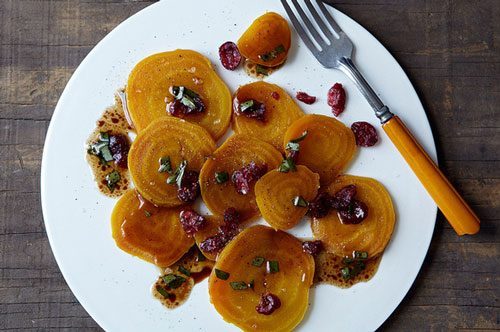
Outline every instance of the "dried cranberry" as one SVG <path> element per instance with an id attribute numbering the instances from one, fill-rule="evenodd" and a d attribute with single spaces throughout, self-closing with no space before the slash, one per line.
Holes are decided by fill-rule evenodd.
<path id="1" fill-rule="evenodd" d="M 262 295 L 262 296 L 259 303 L 256 307 L 256 311 L 260 314 L 269 315 L 271 314 L 281 306 L 281 302 L 279 298 L 275 295 L 271 293 L 266 293 Z"/>
<path id="2" fill-rule="evenodd" d="M 356 186 L 354 185 L 349 185 L 344 187 L 337 192 L 335 194 L 332 199 L 332 207 L 337 210 L 345 209 L 346 208 L 350 205 L 356 194 Z"/>
<path id="3" fill-rule="evenodd" d="M 347 208 L 337 211 L 340 221 L 344 224 L 358 224 L 364 220 L 368 215 L 368 207 L 362 202 L 354 199 Z"/>
<path id="4" fill-rule="evenodd" d="M 226 69 L 231 70 L 235 70 L 239 65 L 241 61 L 242 57 L 236 44 L 233 42 L 228 41 L 219 47 L 219 56 L 222 64 Z"/>
<path id="5" fill-rule="evenodd" d="M 321 218 L 325 217 L 328 213 L 331 207 L 332 203 L 332 198 L 328 193 L 324 192 L 323 192 L 319 194 L 318 195 L 313 201 L 309 202 L 308 209 L 308 213 L 311 217 L 316 218 Z"/>
<path id="6" fill-rule="evenodd" d="M 194 171 L 185 171 L 185 172 L 182 178 L 180 187 L 178 189 L 177 195 L 179 199 L 183 202 L 189 203 L 190 202 L 194 202 L 199 195 L 200 191 L 200 188 L 198 180 L 199 174 Z"/>
<path id="7" fill-rule="evenodd" d="M 220 226 L 217 234 L 206 239 L 200 243 L 200 249 L 205 252 L 210 253 L 218 253 L 238 234 L 240 230 L 236 223 L 230 223 L 226 222 Z"/>
<path id="8" fill-rule="evenodd" d="M 180 221 L 182 226 L 184 230 L 188 235 L 192 235 L 206 226 L 207 222 L 205 218 L 192 210 L 183 210 L 180 214 Z"/>
<path id="9" fill-rule="evenodd" d="M 224 222 L 230 224 L 235 224 L 239 223 L 240 217 L 238 211 L 234 208 L 231 207 L 225 210 L 223 215 L 224 217 Z"/>
<path id="10" fill-rule="evenodd" d="M 297 92 L 296 97 L 298 100 L 304 103 L 309 105 L 313 104 L 316 100 L 316 98 L 315 96 L 311 96 L 304 92 Z"/>
<path id="11" fill-rule="evenodd" d="M 124 135 L 118 134 L 110 136 L 109 141 L 109 148 L 116 165 L 123 168 L 127 168 L 128 166 L 127 160 L 128 154 L 130 148 L 130 144 L 128 138 Z"/>
<path id="12" fill-rule="evenodd" d="M 351 129 L 355 135 L 356 141 L 356 145 L 364 147 L 370 147 L 374 145 L 378 142 L 378 135 L 376 129 L 370 124 L 366 122 L 356 122 L 351 125 Z"/>
<path id="13" fill-rule="evenodd" d="M 240 103 L 238 100 L 235 100 L 234 105 L 234 110 L 237 115 L 244 116 L 248 118 L 255 119 L 259 121 L 265 121 L 266 107 L 264 103 L 259 102 L 255 100 L 250 99 Z"/>
<path id="14" fill-rule="evenodd" d="M 232 174 L 232 181 L 234 184 L 238 193 L 242 195 L 248 194 L 250 190 L 250 184 L 255 181 L 256 181 L 266 173 L 268 168 L 266 164 L 258 165 L 253 161 Z"/>
<path id="15" fill-rule="evenodd" d="M 201 113 L 205 111 L 205 106 L 203 102 L 200 97 L 194 97 L 196 98 L 192 98 L 195 104 L 195 108 L 191 108 L 185 105 L 179 100 L 176 99 L 172 102 L 168 104 L 168 112 L 173 116 L 182 118 L 186 115 L 197 113 Z"/>
<path id="16" fill-rule="evenodd" d="M 346 98 L 346 94 L 344 89 L 340 83 L 335 83 L 330 89 L 328 92 L 328 105 L 332 107 L 332 111 L 335 116 L 338 116 L 344 111 L 345 107 Z"/>
<path id="17" fill-rule="evenodd" d="M 321 251 L 323 249 L 323 245 L 321 241 L 305 241 L 307 242 L 303 242 L 302 247 L 304 252 L 309 254 L 313 256 L 317 256 Z"/>
<path id="18" fill-rule="evenodd" d="M 280 94 L 278 92 L 274 91 L 271 95 L 273 99 L 278 100 L 280 99 Z"/>

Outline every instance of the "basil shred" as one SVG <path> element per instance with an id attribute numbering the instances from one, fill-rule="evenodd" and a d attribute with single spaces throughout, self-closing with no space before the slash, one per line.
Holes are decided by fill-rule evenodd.
<path id="1" fill-rule="evenodd" d="M 113 161 L 113 157 L 109 148 L 109 144 L 110 140 L 108 132 L 101 132 L 98 139 L 95 143 L 89 145 L 87 149 L 87 153 L 97 156 L 102 164 L 107 165 L 108 162 Z"/>
<path id="2" fill-rule="evenodd" d="M 223 171 L 221 172 L 215 172 L 215 179 L 218 184 L 222 184 L 228 181 L 229 177 L 229 174 L 227 172 Z"/>
<path id="3" fill-rule="evenodd" d="M 175 289 L 180 287 L 186 280 L 184 277 L 173 274 L 168 274 L 163 276 L 162 277 L 163 281 L 165 282 L 166 286 L 172 289 Z"/>
<path id="4" fill-rule="evenodd" d="M 114 169 L 111 173 L 107 174 L 105 178 L 107 186 L 111 191 L 114 191 L 115 188 L 118 183 L 121 179 L 121 176 L 119 172 L 115 170 Z"/>
<path id="5" fill-rule="evenodd" d="M 230 275 L 229 273 L 222 270 L 216 269 L 215 268 L 215 273 L 217 278 L 222 280 L 226 280 L 228 279 Z"/>
<path id="6" fill-rule="evenodd" d="M 257 64 L 255 68 L 256 69 L 256 73 L 260 75 L 268 76 L 269 74 L 269 72 L 267 68 L 258 64 Z"/>
<path id="7" fill-rule="evenodd" d="M 308 206 L 308 202 L 301 196 L 297 196 L 292 200 L 292 204 L 297 207 L 306 207 Z"/>
<path id="8" fill-rule="evenodd" d="M 183 176 L 188 164 L 186 160 L 183 160 L 172 175 L 167 178 L 167 184 L 175 184 L 180 188 L 182 184 L 182 180 Z"/>
<path id="9" fill-rule="evenodd" d="M 254 280 L 252 280 L 248 283 L 247 283 L 243 281 L 230 282 L 230 285 L 233 290 L 244 290 L 249 288 L 253 289 L 254 285 Z"/>
<path id="10" fill-rule="evenodd" d="M 344 265 L 340 271 L 342 276 L 346 281 L 357 276 L 367 267 L 365 262 L 368 258 L 368 253 L 366 252 L 354 251 L 352 257 L 346 257 L 341 261 Z"/>
<path id="11" fill-rule="evenodd" d="M 267 53 L 260 55 L 259 56 L 260 59 L 265 62 L 268 62 L 277 58 L 278 55 L 285 52 L 286 50 L 284 46 L 285 45 L 280 44 L 273 50 Z"/>
<path id="12" fill-rule="evenodd" d="M 191 274 L 190 270 L 189 270 L 183 266 L 182 265 L 178 267 L 178 271 L 185 275 L 189 277 Z"/>
<path id="13" fill-rule="evenodd" d="M 298 151 L 300 150 L 300 146 L 299 143 L 304 140 L 307 136 L 308 135 L 308 131 L 304 131 L 301 136 L 295 139 L 289 141 L 286 146 L 286 150 L 291 151 Z"/>
<path id="14" fill-rule="evenodd" d="M 170 174 L 172 174 L 173 170 L 172 171 L 171 161 L 169 156 L 165 157 L 163 157 L 159 159 L 160 166 L 158 170 L 159 174 L 160 173 L 168 172 Z"/>
<path id="15" fill-rule="evenodd" d="M 265 258 L 257 256 L 257 257 L 254 258 L 252 262 L 252 265 L 257 267 L 261 267 L 264 262 L 265 262 Z"/>
<path id="16" fill-rule="evenodd" d="M 279 272 L 279 262 L 277 261 L 267 261 L 266 266 L 266 272 L 270 274 Z"/>
<path id="17" fill-rule="evenodd" d="M 291 171 L 296 171 L 296 167 L 295 163 L 292 158 L 288 157 L 287 158 L 283 160 L 282 164 L 279 166 L 278 171 L 280 172 L 287 173 Z"/>

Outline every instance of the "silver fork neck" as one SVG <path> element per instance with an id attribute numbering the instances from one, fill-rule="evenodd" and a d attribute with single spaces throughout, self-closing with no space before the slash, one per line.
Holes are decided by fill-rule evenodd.
<path id="1" fill-rule="evenodd" d="M 350 58 L 342 57 L 339 61 L 339 69 L 343 71 L 355 84 L 361 92 L 375 112 L 375 114 L 382 124 L 383 124 L 390 120 L 393 116 L 389 109 L 381 100 L 368 83 Z"/>

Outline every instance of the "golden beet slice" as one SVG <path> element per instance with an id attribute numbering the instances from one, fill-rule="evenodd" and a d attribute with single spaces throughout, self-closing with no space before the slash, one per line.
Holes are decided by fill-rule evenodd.
<path id="1" fill-rule="evenodd" d="M 184 231 L 179 221 L 180 208 L 163 208 L 155 206 L 141 198 L 135 190 L 129 190 L 118 200 L 113 210 L 111 219 L 112 235 L 118 247 L 128 253 L 159 266 L 163 267 L 170 266 L 183 256 L 192 246 L 194 243 L 193 239 L 188 237 Z"/>
<path id="2" fill-rule="evenodd" d="M 274 170 L 259 179 L 255 186 L 256 201 L 260 211 L 265 220 L 275 229 L 287 230 L 297 225 L 307 212 L 307 202 L 313 200 L 316 196 L 320 185 L 319 180 L 319 175 L 310 171 L 307 167 L 298 165 L 296 171 L 285 173 Z M 297 200 L 294 204 L 294 200 L 299 197 L 305 201 Z"/>
<path id="3" fill-rule="evenodd" d="M 233 101 L 234 114 L 232 126 L 236 133 L 247 134 L 258 138 L 272 145 L 282 152 L 283 148 L 282 143 L 286 131 L 293 122 L 303 116 L 303 112 L 290 96 L 283 89 L 276 85 L 261 81 L 257 81 L 240 87 L 236 92 Z M 239 112 L 242 103 L 253 101 L 265 105 L 264 121 L 260 121 L 254 118 L 249 118 Z"/>
<path id="4" fill-rule="evenodd" d="M 351 256 L 354 251 L 363 251 L 368 253 L 369 257 L 375 257 L 381 254 L 387 245 L 393 232 L 395 224 L 395 213 L 391 199 L 387 191 L 383 185 L 376 180 L 371 178 L 348 175 L 344 175 L 337 178 L 328 188 L 328 192 L 333 195 L 345 186 L 352 184 L 356 186 L 357 192 L 355 198 L 368 206 L 368 217 L 358 224 L 342 224 L 334 211 L 324 218 L 312 220 L 312 229 L 314 237 L 322 241 L 328 251 L 340 256 Z"/>
<path id="5" fill-rule="evenodd" d="M 322 185 L 327 185 L 333 181 L 337 175 L 341 173 L 350 162 L 356 150 L 356 144 L 354 135 L 351 130 L 339 121 L 331 117 L 315 114 L 311 114 L 303 117 L 295 121 L 287 130 L 284 139 L 284 147 L 290 141 L 299 137 L 306 131 L 308 133 L 304 140 L 300 142 L 300 151 L 298 157 L 297 163 L 306 166 L 314 172 L 320 174 L 320 180 Z"/>
<path id="6" fill-rule="evenodd" d="M 199 248 L 201 243 L 210 237 L 214 236 L 218 233 L 219 229 L 224 223 L 223 218 L 215 216 L 205 216 L 206 226 L 205 226 L 194 234 L 194 239 Z M 215 261 L 217 257 L 217 253 L 206 252 L 200 248 L 200 252 L 207 258 L 210 260 Z"/>
<path id="7" fill-rule="evenodd" d="M 240 233 L 220 254 L 209 279 L 209 292 L 211 301 L 223 319 L 246 331 L 290 331 L 299 324 L 303 318 L 308 306 L 309 289 L 313 282 L 314 270 L 314 261 L 312 257 L 302 251 L 301 241 L 286 232 L 274 230 L 265 226 L 253 226 Z M 260 314 L 256 310 L 262 295 L 268 293 L 278 296 L 281 306 L 269 315 Z M 217 270 L 225 272 L 230 276 L 225 280 L 217 276 Z M 238 285 L 253 284 L 253 287 L 237 290 L 233 289 Z"/>
<path id="8" fill-rule="evenodd" d="M 187 161 L 187 169 L 199 172 L 204 162 L 215 150 L 215 142 L 206 130 L 199 126 L 174 117 L 163 117 L 151 123 L 148 128 L 139 133 L 131 146 L 128 157 L 128 165 L 133 182 L 136 188 L 145 199 L 159 206 L 171 207 L 183 204 L 177 197 L 177 185 L 165 182 L 170 174 L 166 172 L 159 172 L 160 159 L 168 157 L 173 169 L 179 166 L 183 160 Z"/>
<path id="9" fill-rule="evenodd" d="M 254 162 L 258 165 L 266 164 L 269 170 L 277 168 L 281 162 L 283 156 L 273 146 L 249 135 L 235 134 L 228 139 L 225 143 L 214 152 L 213 157 L 207 160 L 200 173 L 200 184 L 201 192 L 204 202 L 213 214 L 218 215 L 223 215 L 224 211 L 231 207 L 236 209 L 240 215 L 241 220 L 248 220 L 258 215 L 259 211 L 255 201 L 255 195 L 253 189 L 255 182 L 250 183 L 251 187 L 248 194 L 242 195 L 237 192 L 235 185 L 231 182 L 231 177 L 234 172 L 251 163 Z M 226 182 L 219 184 L 215 178 L 215 173 L 222 173 L 227 172 L 229 178 Z"/>
<path id="10" fill-rule="evenodd" d="M 170 115 L 167 111 L 167 104 L 173 101 L 174 97 L 169 91 L 172 86 L 183 86 L 193 91 L 199 95 L 205 106 L 205 111 L 201 113 L 185 115 L 185 120 L 202 126 L 216 139 L 220 138 L 226 131 L 229 125 L 231 117 L 231 96 L 230 91 L 214 70 L 209 60 L 197 52 L 189 50 L 177 50 L 155 54 L 144 59 L 135 66 L 129 76 L 126 88 L 128 110 L 135 128 L 139 133 L 143 130 L 155 119 Z"/>
<path id="11" fill-rule="evenodd" d="M 244 57 L 258 64 L 269 67 L 274 67 L 280 65 L 286 60 L 291 44 L 291 32 L 288 23 L 283 17 L 276 13 L 272 12 L 268 12 L 255 20 L 239 39 L 237 43 L 239 50 Z"/>

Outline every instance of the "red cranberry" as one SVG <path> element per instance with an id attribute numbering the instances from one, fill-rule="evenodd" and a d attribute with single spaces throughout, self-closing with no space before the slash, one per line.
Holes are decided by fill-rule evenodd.
<path id="1" fill-rule="evenodd" d="M 303 242 L 302 247 L 304 252 L 309 254 L 313 256 L 317 256 L 321 251 L 323 249 L 323 245 L 321 241 L 305 241 L 307 242 Z"/>
<path id="2" fill-rule="evenodd" d="M 351 125 L 351 129 L 355 135 L 356 141 L 356 145 L 364 147 L 370 147 L 374 145 L 378 142 L 378 135 L 376 130 L 370 123 L 364 122 L 356 122 Z"/>
<path id="3" fill-rule="evenodd" d="M 266 164 L 258 165 L 252 161 L 252 162 L 232 174 L 232 181 L 234 184 L 238 193 L 242 195 L 248 194 L 250 190 L 250 184 L 256 181 L 266 173 L 268 168 Z"/>
<path id="4" fill-rule="evenodd" d="M 219 56 L 222 64 L 226 69 L 231 70 L 235 70 L 239 65 L 241 61 L 242 57 L 236 44 L 233 42 L 228 41 L 219 47 Z"/>
<path id="5" fill-rule="evenodd" d="M 262 295 L 262 296 L 259 303 L 256 307 L 256 311 L 260 314 L 269 315 L 273 313 L 276 310 L 281 307 L 281 302 L 279 298 L 275 295 L 271 293 L 266 293 Z"/>
<path id="6" fill-rule="evenodd" d="M 297 92 L 296 97 L 298 100 L 304 103 L 309 105 L 313 104 L 316 100 L 316 98 L 315 96 L 311 96 L 304 92 Z"/>
<path id="7" fill-rule="evenodd" d="M 205 252 L 210 253 L 217 253 L 221 251 L 240 231 L 236 223 L 229 223 L 225 222 L 222 226 L 220 226 L 217 234 L 206 239 L 200 243 L 200 249 Z"/>
<path id="8" fill-rule="evenodd" d="M 189 236 L 194 234 L 206 226 L 207 222 L 205 218 L 192 210 L 183 210 L 180 214 L 180 221 L 182 226 L 184 230 Z"/>
<path id="9" fill-rule="evenodd" d="M 328 93 L 328 105 L 332 107 L 332 111 L 335 116 L 338 116 L 344 111 L 345 107 L 346 98 L 346 94 L 344 89 L 340 83 L 335 83 L 330 89 Z"/>
<path id="10" fill-rule="evenodd" d="M 240 219 L 240 216 L 238 212 L 235 208 L 230 207 L 224 211 L 224 222 L 230 224 L 238 224 Z"/>
<path id="11" fill-rule="evenodd" d="M 181 118 L 187 115 L 191 114 L 200 113 L 204 112 L 205 108 L 205 106 L 203 102 L 200 97 L 194 97 L 193 100 L 195 104 L 196 108 L 192 109 L 185 105 L 179 100 L 176 99 L 172 102 L 168 104 L 168 108 L 167 109 L 170 114 L 170 115 Z"/>
<path id="12" fill-rule="evenodd" d="M 194 202 L 199 195 L 200 191 L 200 188 L 198 180 L 199 174 L 194 171 L 185 171 L 185 172 L 182 178 L 181 185 L 178 189 L 177 195 L 179 199 L 183 202 L 189 203 L 190 202 Z"/>
<path id="13" fill-rule="evenodd" d="M 332 198 L 328 193 L 324 192 L 323 192 L 319 194 L 318 195 L 313 201 L 309 202 L 308 209 L 308 213 L 311 217 L 316 218 L 322 218 L 326 216 L 328 214 L 332 204 Z"/>
<path id="14" fill-rule="evenodd" d="M 368 215 L 368 207 L 362 202 L 357 200 L 353 200 L 349 206 L 345 209 L 339 210 L 338 214 L 340 221 L 344 224 L 358 224 L 362 222 Z"/>
<path id="15" fill-rule="evenodd" d="M 130 147 L 129 139 L 124 135 L 118 134 L 110 136 L 109 141 L 109 148 L 116 165 L 122 168 L 127 168 L 128 166 L 127 160 Z"/>
<path id="16" fill-rule="evenodd" d="M 354 185 L 349 185 L 344 187 L 337 192 L 335 194 L 332 199 L 332 207 L 337 210 L 345 209 L 346 208 L 350 205 L 356 194 L 356 186 Z"/>

